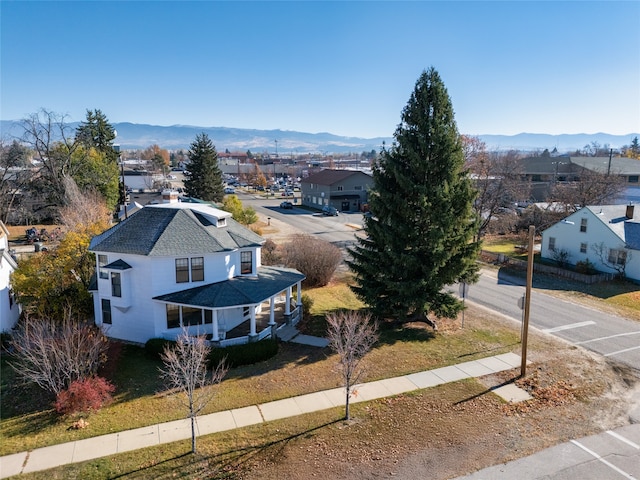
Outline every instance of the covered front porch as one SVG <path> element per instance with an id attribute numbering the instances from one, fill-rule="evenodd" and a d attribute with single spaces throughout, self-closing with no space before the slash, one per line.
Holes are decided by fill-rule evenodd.
<path id="1" fill-rule="evenodd" d="M 212 344 L 219 347 L 249 343 L 276 335 L 277 330 L 287 325 L 295 325 L 302 317 L 302 297 L 301 284 L 305 276 L 296 270 L 272 267 L 260 267 L 257 276 L 237 277 L 229 280 L 155 297 L 154 299 L 166 304 L 167 320 L 167 329 L 161 333 L 164 338 L 175 339 L 185 327 L 193 335 L 205 335 Z"/>

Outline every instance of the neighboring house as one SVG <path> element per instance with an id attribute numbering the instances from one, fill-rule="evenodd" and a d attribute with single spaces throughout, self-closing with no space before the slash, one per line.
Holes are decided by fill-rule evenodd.
<path id="1" fill-rule="evenodd" d="M 335 207 L 338 211 L 360 211 L 368 201 L 368 189 L 373 186 L 373 179 L 371 175 L 358 170 L 340 170 L 326 169 L 305 178 L 301 182 L 302 205 L 319 209 L 327 205 Z"/>
<path id="2" fill-rule="evenodd" d="M 5 332 L 10 330 L 17 323 L 21 310 L 20 305 L 16 303 L 14 295 L 11 289 L 10 280 L 11 275 L 17 267 L 16 261 L 10 254 L 8 240 L 9 233 L 4 223 L 0 220 L 0 332 Z"/>
<path id="3" fill-rule="evenodd" d="M 604 206 L 586 206 L 542 232 L 541 258 L 554 260 L 565 257 L 567 262 L 574 265 L 578 262 L 589 260 L 597 270 L 610 273 L 623 270 L 627 278 L 640 282 L 640 207 L 632 205 L 608 205 Z"/>
<path id="4" fill-rule="evenodd" d="M 640 194 L 640 161 L 631 158 L 619 157 L 583 157 L 553 156 L 545 157 L 540 156 L 524 158 L 518 161 L 519 171 L 523 181 L 531 182 L 531 196 L 534 201 L 546 201 L 551 189 L 556 183 L 571 182 L 578 182 L 584 171 L 620 176 L 624 178 L 627 195 Z"/>
<path id="5" fill-rule="evenodd" d="M 89 249 L 96 254 L 97 278 L 92 288 L 96 324 L 102 326 L 109 337 L 139 343 L 158 337 L 175 339 L 184 325 L 192 334 L 204 334 L 217 346 L 247 343 L 271 336 L 284 324 L 297 322 L 301 314 L 301 284 L 305 276 L 296 270 L 261 266 L 261 249 L 264 239 L 232 219 L 231 214 L 205 204 L 175 202 L 146 206 L 92 240 Z M 292 305 L 294 286 L 296 290 L 296 303 Z"/>

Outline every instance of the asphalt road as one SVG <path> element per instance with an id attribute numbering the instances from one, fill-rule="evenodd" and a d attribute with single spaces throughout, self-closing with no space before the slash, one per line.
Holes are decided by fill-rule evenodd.
<path id="1" fill-rule="evenodd" d="M 532 290 L 529 325 L 563 339 L 574 345 L 579 345 L 602 355 L 619 361 L 640 372 L 640 325 L 636 322 L 546 294 L 538 288 Z M 525 294 L 524 279 L 509 276 L 504 273 L 484 270 L 478 283 L 470 286 L 466 298 L 470 301 L 501 313 L 519 322 L 522 322 L 522 311 L 517 303 Z M 451 289 L 457 293 L 460 289 Z"/>
<path id="2" fill-rule="evenodd" d="M 571 441 L 552 447 L 532 455 L 505 464 L 501 464 L 481 470 L 467 476 L 460 477 L 455 480 L 504 480 L 508 479 L 529 480 L 571 480 L 636 479 L 640 478 L 640 424 L 624 426 L 613 431 L 609 430 L 600 434 Z"/>

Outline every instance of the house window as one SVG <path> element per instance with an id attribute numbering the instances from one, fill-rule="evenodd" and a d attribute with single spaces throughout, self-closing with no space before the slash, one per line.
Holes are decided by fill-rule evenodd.
<path id="1" fill-rule="evenodd" d="M 628 178 L 628 183 L 639 183 L 640 177 L 639 175 L 630 175 Z"/>
<path id="2" fill-rule="evenodd" d="M 555 237 L 549 237 L 548 248 L 549 251 L 555 251 L 555 245 L 556 241 Z"/>
<path id="3" fill-rule="evenodd" d="M 354 185 L 354 190 L 357 191 L 362 191 L 362 189 L 363 189 L 361 185 L 356 185 L 355 187 Z"/>
<path id="4" fill-rule="evenodd" d="M 111 282 L 112 296 L 115 297 L 121 297 L 121 276 L 119 272 L 112 272 L 111 275 Z"/>
<path id="5" fill-rule="evenodd" d="M 202 324 L 202 310 L 197 308 L 184 306 L 182 309 L 182 326 L 193 326 Z"/>
<path id="6" fill-rule="evenodd" d="M 251 274 L 253 271 L 253 263 L 252 258 L 253 256 L 251 251 L 242 251 L 241 254 L 241 274 Z"/>
<path id="7" fill-rule="evenodd" d="M 176 279 L 176 283 L 180 283 L 189 282 L 189 258 L 180 258 L 175 260 Z"/>
<path id="8" fill-rule="evenodd" d="M 107 255 L 98 255 L 99 273 L 99 278 L 102 279 L 108 279 L 109 277 L 109 273 L 102 268 L 108 264 L 108 259 Z"/>
<path id="9" fill-rule="evenodd" d="M 212 310 L 204 310 L 204 323 L 207 324 L 212 324 L 213 315 L 211 314 L 213 313 Z"/>
<path id="10" fill-rule="evenodd" d="M 580 232 L 587 232 L 587 220 L 586 218 L 583 218 L 581 219 Z"/>
<path id="11" fill-rule="evenodd" d="M 625 250 L 615 249 L 610 249 L 608 257 L 608 263 L 615 265 L 625 265 L 627 256 L 627 252 Z"/>
<path id="12" fill-rule="evenodd" d="M 204 261 L 203 257 L 196 257 L 191 259 L 191 280 L 195 282 L 196 281 L 204 281 Z"/>
<path id="13" fill-rule="evenodd" d="M 587 253 L 587 243 L 584 242 L 580 244 L 580 253 Z"/>
<path id="14" fill-rule="evenodd" d="M 177 305 L 167 304 L 166 306 L 167 324 L 167 328 L 171 329 L 172 328 L 180 328 L 180 307 Z"/>
<path id="15" fill-rule="evenodd" d="M 337 186 L 337 191 L 343 191 L 343 189 L 344 189 L 342 185 L 338 185 L 340 186 Z"/>
<path id="16" fill-rule="evenodd" d="M 101 301 L 102 319 L 103 324 L 112 324 L 111 304 L 109 299 L 102 299 Z"/>

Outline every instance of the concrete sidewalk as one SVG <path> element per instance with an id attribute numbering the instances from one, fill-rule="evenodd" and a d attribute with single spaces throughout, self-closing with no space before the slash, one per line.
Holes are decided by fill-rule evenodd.
<path id="1" fill-rule="evenodd" d="M 44 470 L 66 464 L 86 461 L 115 454 L 191 438 L 190 419 L 184 419 L 66 443 L 0 457 L 0 478 L 6 478 L 18 474 Z M 345 388 L 327 390 L 256 405 L 200 416 L 196 420 L 197 435 L 201 436 L 345 405 Z M 377 399 L 468 378 L 474 378 L 519 367 L 522 359 L 512 352 L 446 367 L 358 385 L 351 401 L 355 403 Z M 514 385 L 510 384 L 492 391 L 509 401 L 520 401 L 529 398 L 527 393 Z"/>

